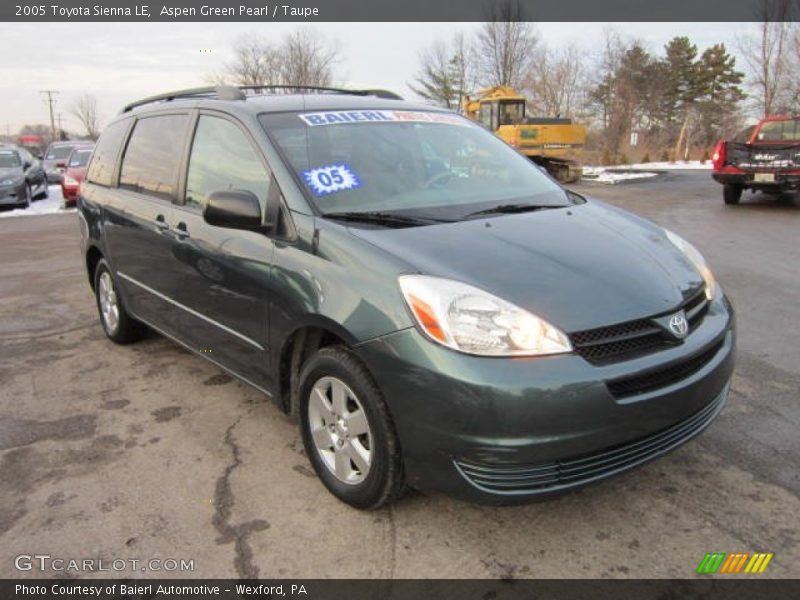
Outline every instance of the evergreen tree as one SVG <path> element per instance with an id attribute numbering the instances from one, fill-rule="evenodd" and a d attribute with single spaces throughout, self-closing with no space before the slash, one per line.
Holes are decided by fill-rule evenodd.
<path id="1" fill-rule="evenodd" d="M 735 69 L 735 58 L 729 54 L 723 44 L 716 44 L 704 51 L 699 62 L 700 108 L 703 119 L 703 135 L 705 144 L 711 144 L 719 137 L 727 133 L 731 133 L 736 124 L 740 102 L 746 97 L 741 87 L 744 79 L 744 74 Z"/>
<path id="2" fill-rule="evenodd" d="M 665 56 L 664 60 L 666 67 L 665 71 L 667 76 L 664 98 L 665 117 L 668 122 L 680 118 L 684 109 L 695 101 L 700 93 L 700 88 L 697 58 L 697 47 L 685 36 L 677 36 L 668 42 L 665 48 Z"/>

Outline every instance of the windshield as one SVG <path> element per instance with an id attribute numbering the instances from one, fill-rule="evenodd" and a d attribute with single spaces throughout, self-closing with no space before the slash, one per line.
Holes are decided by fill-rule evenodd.
<path id="1" fill-rule="evenodd" d="M 61 145 L 59 146 L 51 146 L 48 150 L 46 157 L 47 161 L 48 160 L 60 159 L 68 157 L 72 150 L 74 146 L 68 146 Z"/>
<path id="2" fill-rule="evenodd" d="M 86 166 L 92 153 L 92 149 L 87 149 L 85 150 L 75 150 L 70 156 L 68 164 L 69 167 L 82 167 Z"/>
<path id="3" fill-rule="evenodd" d="M 798 127 L 798 120 L 790 119 L 791 120 L 771 121 L 764 122 L 757 135 L 757 141 L 774 142 L 788 141 L 792 142 L 800 140 L 800 127 Z"/>
<path id="4" fill-rule="evenodd" d="M 4 150 L 0 150 L 0 168 L 12 168 L 21 166 L 21 161 L 18 153 L 14 151 Z"/>
<path id="5" fill-rule="evenodd" d="M 521 101 L 509 101 L 500 103 L 500 116 L 499 120 L 501 125 L 508 124 L 516 124 L 522 122 L 524 116 L 525 104 Z"/>
<path id="6" fill-rule="evenodd" d="M 308 113 L 286 113 L 261 115 L 261 121 L 303 184 L 307 195 L 322 213 L 382 211 L 451 218 L 458 218 L 478 209 L 504 203 L 527 203 L 543 206 L 564 206 L 571 203 L 567 193 L 529 161 L 492 134 L 454 114 L 435 112 L 373 110 L 356 110 Z"/>

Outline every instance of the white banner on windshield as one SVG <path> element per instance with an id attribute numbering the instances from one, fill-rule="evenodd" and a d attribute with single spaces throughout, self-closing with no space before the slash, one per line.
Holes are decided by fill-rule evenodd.
<path id="1" fill-rule="evenodd" d="M 297 115 L 309 126 L 361 123 L 368 122 L 416 122 L 437 123 L 464 126 L 471 126 L 470 122 L 462 117 L 452 114 L 436 112 L 386 110 L 351 110 L 347 111 L 333 111 L 306 113 Z"/>

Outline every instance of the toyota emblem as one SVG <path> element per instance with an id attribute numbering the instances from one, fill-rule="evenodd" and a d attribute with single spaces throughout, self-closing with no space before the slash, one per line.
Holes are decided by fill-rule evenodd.
<path id="1" fill-rule="evenodd" d="M 684 314 L 679 312 L 671 317 L 668 324 L 669 329 L 676 338 L 681 339 L 685 338 L 688 332 L 688 323 Z"/>

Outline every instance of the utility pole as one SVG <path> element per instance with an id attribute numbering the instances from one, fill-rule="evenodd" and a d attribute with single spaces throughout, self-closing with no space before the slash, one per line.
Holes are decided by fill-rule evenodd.
<path id="1" fill-rule="evenodd" d="M 58 134 L 59 138 L 61 138 L 63 134 L 62 117 L 62 113 L 57 113 L 58 130 Z"/>
<path id="2" fill-rule="evenodd" d="M 39 93 L 46 95 L 49 108 L 52 140 L 56 139 L 55 121 L 54 114 L 54 104 L 55 102 L 54 95 L 58 94 L 59 92 L 55 90 L 43 90 Z"/>

